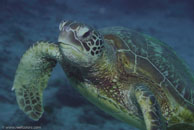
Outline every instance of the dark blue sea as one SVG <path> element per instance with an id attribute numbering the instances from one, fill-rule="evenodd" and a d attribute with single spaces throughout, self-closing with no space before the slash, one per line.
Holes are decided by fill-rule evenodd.
<path id="1" fill-rule="evenodd" d="M 44 107 L 45 111 L 42 117 L 39 121 L 34 121 L 28 118 L 18 107 L 16 100 L 15 92 L 10 90 L 13 86 L 14 76 L 20 59 L 25 51 L 37 41 L 41 40 L 46 41 L 56 42 L 58 37 L 59 31 L 58 27 L 60 22 L 63 20 L 76 20 L 90 25 L 98 29 L 105 27 L 120 26 L 133 29 L 138 31 L 155 37 L 166 43 L 173 48 L 182 59 L 184 59 L 191 69 L 194 70 L 194 0 L 0 0 L 0 129 L 26 129 L 49 130 L 137 130 L 137 129 L 112 117 L 105 113 L 82 97 L 79 93 L 72 88 L 70 83 L 66 80 L 66 76 L 59 64 L 57 65 L 53 71 L 47 87 L 44 92 Z"/>

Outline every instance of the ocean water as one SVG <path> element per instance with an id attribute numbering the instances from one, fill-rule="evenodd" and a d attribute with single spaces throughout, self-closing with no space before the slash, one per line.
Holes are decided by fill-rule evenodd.
<path id="1" fill-rule="evenodd" d="M 114 118 L 108 115 L 90 103 L 71 87 L 71 84 L 66 80 L 66 76 L 59 65 L 56 66 L 49 81 L 48 86 L 44 92 L 44 107 L 45 111 L 42 118 L 38 121 L 33 121 L 26 116 L 19 108 L 16 102 L 15 92 L 11 91 L 15 73 L 20 59 L 24 52 L 37 41 L 42 40 L 56 42 L 59 33 L 58 26 L 62 20 L 74 20 L 86 23 L 96 28 L 99 28 L 115 26 L 122 26 L 136 30 L 153 36 L 163 41 L 173 48 L 188 64 L 192 71 L 194 70 L 194 4 L 193 0 L 120 0 L 0 0 L 0 129 L 6 129 L 4 128 L 14 129 L 20 126 L 26 127 L 27 130 L 31 127 L 43 130 L 137 130 L 137 129 Z"/>

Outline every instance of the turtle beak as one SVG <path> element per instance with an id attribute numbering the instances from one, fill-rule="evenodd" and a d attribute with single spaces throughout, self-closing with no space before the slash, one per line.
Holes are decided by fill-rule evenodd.
<path id="1" fill-rule="evenodd" d="M 75 40 L 75 32 L 74 32 L 67 26 L 60 27 L 62 26 L 58 27 L 60 28 L 60 33 L 58 38 L 58 42 L 64 43 L 64 44 L 68 45 L 73 46 L 79 50 L 82 51 L 83 49 L 82 44 L 81 46 L 80 40 L 79 42 L 76 38 Z"/>

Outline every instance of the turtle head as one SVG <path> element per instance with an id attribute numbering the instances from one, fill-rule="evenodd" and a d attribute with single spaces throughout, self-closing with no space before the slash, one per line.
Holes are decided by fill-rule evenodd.
<path id="1" fill-rule="evenodd" d="M 95 63 L 96 60 L 102 56 L 104 45 L 104 41 L 102 36 L 98 31 L 91 27 L 85 24 L 77 22 L 71 21 L 62 21 L 59 26 L 60 33 L 58 39 L 59 45 L 62 55 L 66 58 L 71 62 L 78 65 L 85 67 L 87 67 Z"/>

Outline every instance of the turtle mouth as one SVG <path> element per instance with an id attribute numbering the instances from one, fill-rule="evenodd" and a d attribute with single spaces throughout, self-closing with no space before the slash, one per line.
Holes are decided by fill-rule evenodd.
<path id="1" fill-rule="evenodd" d="M 59 45 L 59 49 L 62 55 L 65 60 L 66 61 L 71 64 L 80 66 L 81 65 L 86 63 L 84 62 L 88 59 L 85 58 L 85 53 L 84 55 L 83 51 L 80 50 L 79 47 L 77 47 L 74 45 L 66 43 L 60 42 Z"/>
<path id="2" fill-rule="evenodd" d="M 71 44 L 60 42 L 59 44 L 60 48 L 65 49 L 71 49 L 77 52 L 81 53 L 80 49 L 78 49 L 78 48 Z"/>

